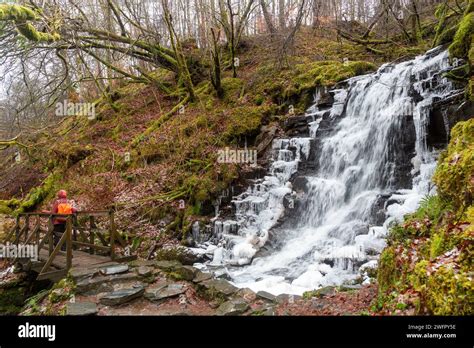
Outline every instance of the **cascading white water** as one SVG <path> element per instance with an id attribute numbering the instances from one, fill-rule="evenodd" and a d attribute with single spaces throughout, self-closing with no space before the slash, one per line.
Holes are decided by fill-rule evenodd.
<path id="1" fill-rule="evenodd" d="M 233 200 L 236 210 L 235 221 L 215 221 L 215 238 L 220 241 L 219 246 L 206 245 L 215 254 L 211 265 L 227 265 L 232 282 L 240 287 L 249 287 L 255 291 L 265 290 L 274 294 L 286 293 L 295 294 L 329 285 L 337 285 L 356 279 L 359 270 L 373 265 L 384 246 L 388 226 L 394 220 L 400 220 L 404 214 L 415 210 L 421 198 L 432 190 L 430 180 L 435 166 L 436 152 L 428 147 L 426 139 L 430 108 L 435 97 L 444 98 L 455 92 L 452 84 L 439 73 L 449 67 L 448 53 L 436 49 L 411 61 L 393 65 L 384 65 L 376 73 L 347 80 L 347 88 L 332 91 L 335 102 L 330 110 L 321 110 L 315 105 L 307 110 L 311 138 L 276 139 L 273 144 L 274 159 L 268 176 L 252 185 L 248 190 Z M 304 204 L 294 224 L 274 227 L 285 210 L 283 203 L 285 197 L 295 197 L 290 180 L 297 171 L 300 162 L 309 158 L 311 142 L 318 139 L 317 172 L 306 176 L 306 189 L 303 197 L 299 197 Z M 416 134 L 415 153 L 405 156 L 412 159 L 413 188 L 398 189 L 397 185 L 394 137 L 404 131 L 406 117 L 412 118 Z M 386 220 L 383 226 L 370 226 L 374 205 L 381 196 L 387 196 Z M 278 247 L 262 256 L 256 252 L 267 242 L 272 227 L 272 238 L 278 239 Z M 323 118 L 334 124 L 330 132 L 320 136 L 318 128 Z"/>

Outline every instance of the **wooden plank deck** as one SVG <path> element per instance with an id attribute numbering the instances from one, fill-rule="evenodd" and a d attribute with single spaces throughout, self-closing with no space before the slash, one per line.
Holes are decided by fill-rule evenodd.
<path id="1" fill-rule="evenodd" d="M 72 263 L 72 268 L 86 267 L 110 262 L 111 261 L 110 257 L 106 256 L 94 255 L 82 251 L 74 250 L 72 254 L 73 254 Z M 62 252 L 57 255 L 53 261 L 52 266 L 58 268 L 66 268 L 66 252 Z M 42 249 L 39 253 L 39 260 L 46 262 L 49 257 L 47 249 Z"/>
<path id="2" fill-rule="evenodd" d="M 93 212 L 84 212 L 76 213 L 84 215 L 87 221 L 82 226 L 78 225 L 77 216 L 44 213 L 22 213 L 17 216 L 15 225 L 7 236 L 7 240 L 13 240 L 17 243 L 23 240 L 26 244 L 31 243 L 37 244 L 40 249 L 38 262 L 24 259 L 17 259 L 18 262 L 25 266 L 25 270 L 31 270 L 39 273 L 37 279 L 45 279 L 56 280 L 67 275 L 69 271 L 96 269 L 115 263 L 126 262 L 136 259 L 135 255 L 129 255 L 123 256 L 117 255 L 115 249 L 117 243 L 124 247 L 126 243 L 117 232 L 114 220 L 114 214 L 113 210 Z M 52 241 L 52 219 L 58 216 L 67 218 L 66 229 L 57 243 Z M 105 217 L 108 221 L 108 227 L 101 230 L 97 229 L 95 217 Z M 47 218 L 48 228 L 45 230 L 41 228 L 41 218 Z M 30 229 L 31 221 L 36 217 L 34 228 Z M 67 249 L 67 251 L 60 251 L 60 246 Z M 100 255 L 90 253 L 91 249 Z"/>

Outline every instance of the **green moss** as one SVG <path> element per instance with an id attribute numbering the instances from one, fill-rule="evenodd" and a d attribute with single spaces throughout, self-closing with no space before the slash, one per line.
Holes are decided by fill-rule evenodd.
<path id="1" fill-rule="evenodd" d="M 455 34 L 453 39 L 453 43 L 449 47 L 449 52 L 452 57 L 463 58 L 467 58 L 471 45 L 471 39 L 474 32 L 474 12 L 470 12 L 464 16 L 460 23 L 459 27 Z"/>
<path id="2" fill-rule="evenodd" d="M 467 64 L 465 64 L 461 66 L 453 69 L 444 75 L 447 77 L 455 81 L 465 82 L 465 81 L 469 79 L 470 73 L 470 66 Z"/>
<path id="3" fill-rule="evenodd" d="M 31 9 L 27 7 L 19 5 L 13 4 L 0 4 L 0 21 L 5 20 L 34 20 L 38 19 L 37 14 Z"/>
<path id="4" fill-rule="evenodd" d="M 403 310 L 407 308 L 408 307 L 407 304 L 403 303 L 397 303 L 396 305 L 396 309 L 401 310 Z"/>
<path id="5" fill-rule="evenodd" d="M 435 46 L 444 45 L 452 42 L 457 31 L 459 26 L 458 25 L 454 25 L 442 31 L 437 38 L 435 44 Z"/>
<path id="6" fill-rule="evenodd" d="M 394 247 L 389 247 L 384 250 L 380 256 L 379 265 L 379 269 L 377 278 L 380 290 L 383 292 L 393 287 L 394 283 L 398 280 L 400 275 L 396 260 L 396 253 Z"/>
<path id="7" fill-rule="evenodd" d="M 471 44 L 468 56 L 470 66 L 473 67 L 474 65 L 474 36 L 472 36 L 471 40 Z"/>
<path id="8" fill-rule="evenodd" d="M 221 83 L 224 91 L 224 100 L 227 102 L 234 102 L 239 99 L 243 95 L 244 87 L 244 82 L 242 79 L 236 78 L 224 78 Z"/>
<path id="9" fill-rule="evenodd" d="M 0 313 L 4 315 L 14 315 L 20 313 L 23 306 L 25 300 L 25 296 L 26 292 L 24 287 L 14 286 L 9 288 L 0 289 Z"/>
<path id="10" fill-rule="evenodd" d="M 297 71 L 299 74 L 295 77 L 294 82 L 304 88 L 308 86 L 308 84 L 313 87 L 327 85 L 332 85 L 345 79 L 371 71 L 375 70 L 374 64 L 366 62 L 353 62 L 343 63 L 336 61 L 323 61 L 321 62 L 314 62 L 310 64 L 302 64 L 297 66 Z"/>
<path id="11" fill-rule="evenodd" d="M 43 290 L 42 290 L 38 293 L 28 298 L 25 302 L 26 303 L 22 310 L 22 315 L 30 315 L 41 314 L 41 303 L 49 294 L 50 289 L 45 289 Z"/>
<path id="12" fill-rule="evenodd" d="M 389 245 L 381 254 L 379 266 L 379 309 L 392 310 L 398 309 L 394 297 L 387 294 L 402 294 L 410 290 L 409 296 L 415 292 L 419 299 L 410 303 L 418 313 L 430 313 L 438 315 L 464 315 L 472 313 L 474 298 L 472 276 L 474 245 L 474 207 L 472 203 L 472 192 L 474 165 L 474 119 L 459 123 L 452 129 L 450 145 L 441 156 L 433 179 L 438 187 L 438 195 L 426 197 L 421 203 L 417 211 L 405 217 L 405 222 L 391 228 L 388 241 Z"/>
<path id="13" fill-rule="evenodd" d="M 20 205 L 21 201 L 17 199 L 11 199 L 9 200 L 0 200 L 0 214 L 5 214 L 9 215 L 12 214 L 13 210 L 17 208 Z"/>
<path id="14" fill-rule="evenodd" d="M 26 21 L 22 21 L 16 20 L 16 27 L 19 33 L 31 41 L 38 42 L 53 42 L 59 40 L 60 37 L 58 33 L 52 34 L 40 32 L 30 23 Z"/>
<path id="15" fill-rule="evenodd" d="M 268 108 L 264 106 L 242 106 L 234 108 L 229 112 L 227 125 L 227 129 L 223 133 L 223 137 L 226 142 L 229 141 L 240 139 L 247 136 L 248 137 L 256 136 L 258 133 L 264 116 L 267 112 Z"/>
<path id="16" fill-rule="evenodd" d="M 447 206 L 447 202 L 443 201 L 438 195 L 430 195 L 423 198 L 420 202 L 419 207 L 415 213 L 409 215 L 410 218 L 419 220 L 424 219 L 428 219 L 433 223 L 437 223 L 441 216 L 441 214 Z"/>
<path id="17" fill-rule="evenodd" d="M 426 269 L 426 262 L 420 263 L 419 272 L 415 272 L 413 279 L 415 289 L 421 293 L 424 304 L 434 315 L 469 315 L 473 313 L 474 309 L 474 286 L 472 280 L 468 274 L 463 272 L 458 272 L 447 266 L 443 265 L 428 276 Z"/>
<path id="18" fill-rule="evenodd" d="M 160 261 L 177 261 L 183 264 L 188 264 L 188 265 L 193 263 L 193 256 L 188 252 L 186 248 L 180 246 L 169 248 L 162 248 L 156 251 L 155 260 Z"/>
<path id="19" fill-rule="evenodd" d="M 453 202 L 455 208 L 471 205 L 474 194 L 474 183 L 472 177 L 474 170 L 474 118 L 464 122 L 459 122 L 452 130 L 450 143 L 446 151 L 440 157 L 438 165 L 434 177 L 434 181 L 437 185 L 439 194 L 443 198 Z"/>
<path id="20" fill-rule="evenodd" d="M 431 239 L 430 248 L 430 259 L 434 259 L 441 254 L 444 250 L 444 246 L 445 238 L 443 233 L 437 233 L 436 235 L 435 233 Z"/>
<path id="21" fill-rule="evenodd" d="M 45 200 L 54 190 L 57 183 L 59 179 L 59 173 L 52 173 L 46 178 L 40 186 L 31 189 L 27 196 L 22 200 L 16 199 L 6 200 L 0 201 L 0 213 L 7 214 L 17 214 L 29 211 Z"/>
<path id="22" fill-rule="evenodd" d="M 21 213 L 29 211 L 34 208 L 49 196 L 54 190 L 55 186 L 59 179 L 59 173 L 52 173 L 46 178 L 41 186 L 33 188 L 29 193 L 25 199 L 21 202 L 14 212 L 15 215 Z"/>
<path id="23" fill-rule="evenodd" d="M 19 5 L 13 4 L 0 4 L 0 21 L 5 21 L 10 20 L 14 22 L 19 33 L 29 40 L 37 42 L 51 42 L 59 40 L 60 36 L 56 33 L 51 34 L 49 33 L 44 33 L 39 31 L 30 23 L 27 21 L 37 20 L 38 18 L 37 14 L 31 9 L 27 7 Z"/>
<path id="24" fill-rule="evenodd" d="M 466 14 L 473 12 L 474 12 L 474 0 L 469 0 L 469 2 L 466 8 L 465 13 Z"/>
<path id="25" fill-rule="evenodd" d="M 258 106 L 262 105 L 265 99 L 264 98 L 261 94 L 257 94 L 254 98 L 254 103 Z"/>
<path id="26" fill-rule="evenodd" d="M 373 63 L 362 61 L 345 62 L 333 60 L 317 61 L 313 61 L 303 58 L 293 62 L 289 69 L 280 70 L 276 70 L 274 65 L 266 65 L 261 67 L 257 70 L 254 82 L 250 84 L 250 88 L 256 96 L 269 96 L 272 102 L 278 105 L 292 105 L 294 109 L 300 110 L 302 112 L 311 104 L 315 88 L 319 86 L 331 86 L 338 82 L 348 78 L 375 70 L 377 68 Z M 353 45 L 344 45 L 344 47 L 349 46 L 347 55 L 345 50 L 338 55 L 344 56 L 354 56 L 348 52 L 354 49 Z M 328 42 L 328 45 L 334 44 L 334 49 L 340 51 L 341 45 Z M 283 108 L 279 111 L 286 113 L 288 108 Z M 260 104 L 262 98 L 258 98 L 255 103 Z"/>

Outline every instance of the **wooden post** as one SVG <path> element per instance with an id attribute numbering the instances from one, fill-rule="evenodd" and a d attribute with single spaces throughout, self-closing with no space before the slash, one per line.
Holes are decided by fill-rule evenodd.
<path id="1" fill-rule="evenodd" d="M 115 258 L 115 232 L 114 214 L 113 210 L 110 210 L 109 215 L 109 221 L 110 225 L 109 229 L 110 233 L 110 254 L 113 261 Z"/>
<path id="2" fill-rule="evenodd" d="M 72 218 L 72 232 L 73 230 L 72 236 L 72 240 L 77 241 L 77 236 L 78 220 L 76 215 L 73 215 Z M 75 249 L 77 249 L 76 247 Z"/>
<path id="3" fill-rule="evenodd" d="M 71 268 L 72 266 L 72 218 L 70 215 L 67 219 L 66 228 L 66 232 L 65 230 L 66 236 L 66 251 L 67 255 L 66 256 L 66 268 L 68 272 Z"/>
<path id="4" fill-rule="evenodd" d="M 48 250 L 50 256 L 54 249 L 54 230 L 53 219 L 52 214 L 49 218 L 48 227 L 49 236 L 48 245 L 49 247 Z"/>
<path id="5" fill-rule="evenodd" d="M 42 216 L 38 215 L 35 229 L 36 233 L 35 239 L 37 246 L 39 243 L 40 237 L 41 221 L 41 217 Z M 39 253 L 39 250 L 38 251 Z"/>
<path id="6" fill-rule="evenodd" d="M 24 242 L 26 242 L 28 238 L 29 228 L 29 224 L 30 216 L 28 215 L 26 215 L 25 220 L 24 238 Z"/>
<path id="7" fill-rule="evenodd" d="M 89 243 L 92 245 L 94 245 L 95 237 L 94 238 L 94 233 L 93 228 L 94 230 L 95 226 L 94 216 L 91 215 L 89 218 L 90 230 Z M 92 247 L 89 248 L 89 253 L 92 254 L 94 254 L 94 248 Z"/>
<path id="8" fill-rule="evenodd" d="M 18 241 L 19 240 L 20 226 L 20 213 L 16 218 L 15 235 L 15 241 Z"/>

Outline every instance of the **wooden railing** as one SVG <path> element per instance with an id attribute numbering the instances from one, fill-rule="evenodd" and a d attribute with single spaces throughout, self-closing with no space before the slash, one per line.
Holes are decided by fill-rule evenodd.
<path id="1" fill-rule="evenodd" d="M 45 249 L 47 256 L 37 279 L 44 279 L 54 275 L 65 274 L 72 268 L 73 251 L 77 250 L 86 252 L 92 255 L 99 255 L 106 256 L 115 261 L 122 261 L 134 257 L 118 257 L 115 245 L 120 244 L 123 248 L 127 245 L 116 229 L 114 218 L 114 211 L 83 211 L 70 215 L 66 215 L 42 213 L 22 213 L 17 216 L 15 225 L 7 236 L 7 240 L 14 244 L 37 245 L 39 257 Z M 55 246 L 54 240 L 54 226 L 53 221 L 58 218 L 66 219 L 65 231 Z M 58 255 L 66 256 L 65 266 L 59 269 L 55 264 L 56 270 L 49 271 Z M 99 219 L 109 227 L 100 229 L 97 223 Z M 61 249 L 65 246 L 65 252 Z"/>

